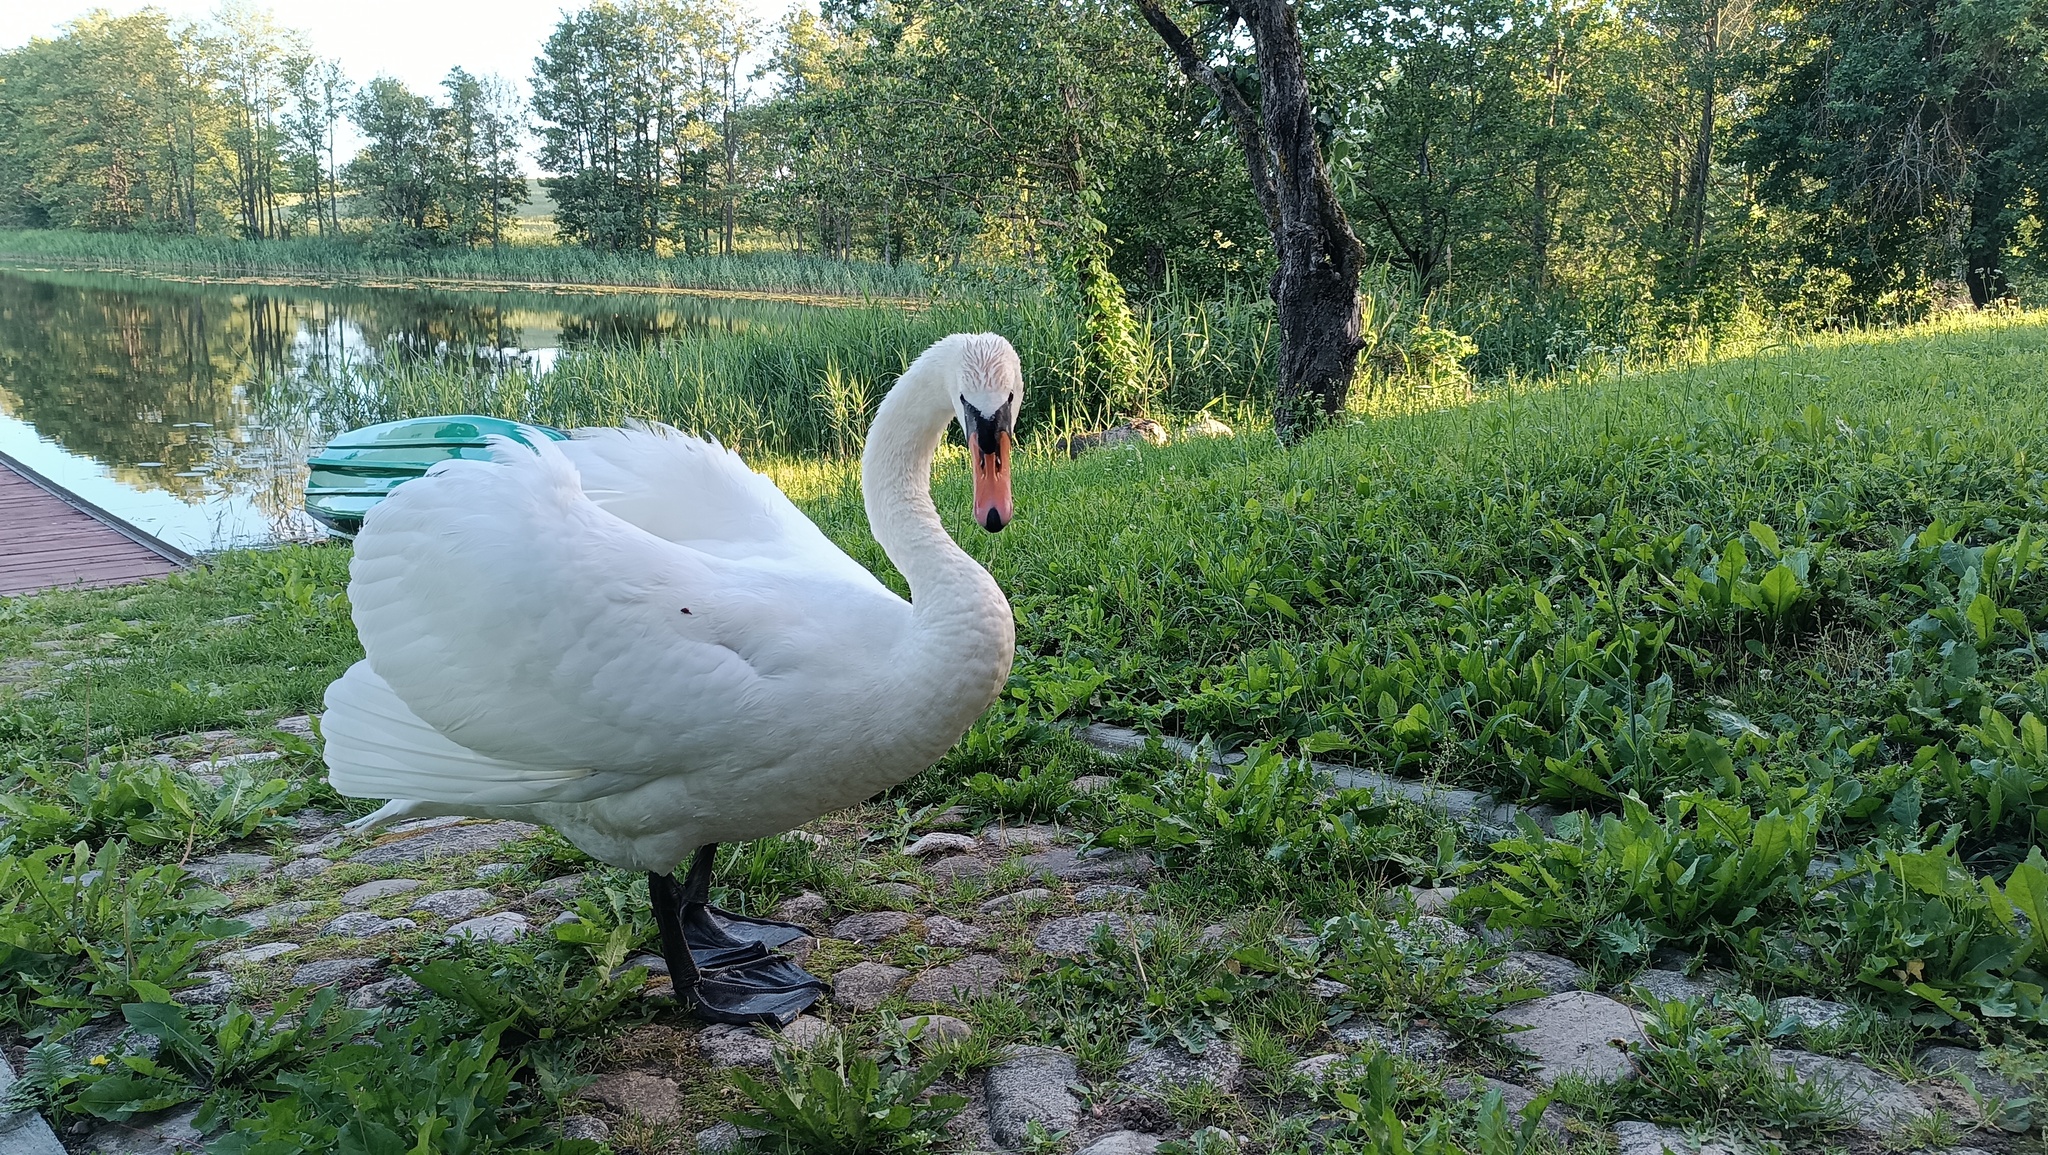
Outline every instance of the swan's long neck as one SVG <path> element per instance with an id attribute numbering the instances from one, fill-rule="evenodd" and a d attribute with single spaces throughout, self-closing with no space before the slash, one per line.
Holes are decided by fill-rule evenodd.
<path id="1" fill-rule="evenodd" d="M 986 707 L 1007 680 L 1014 648 L 1014 624 L 1009 604 L 992 577 L 950 537 L 940 521 L 929 490 L 934 456 L 954 413 L 949 397 L 958 366 L 943 344 L 915 362 L 883 402 L 870 429 L 862 461 L 863 494 L 872 534 L 910 584 L 913 626 L 890 676 L 892 691 L 904 695 L 900 705 L 928 718 L 942 753 Z"/>

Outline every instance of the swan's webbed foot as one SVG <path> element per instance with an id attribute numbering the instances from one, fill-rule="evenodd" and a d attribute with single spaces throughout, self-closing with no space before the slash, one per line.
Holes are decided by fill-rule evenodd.
<path id="1" fill-rule="evenodd" d="M 762 1023 L 785 1026 L 820 998 L 826 983 L 772 950 L 807 933 L 801 926 L 734 915 L 707 903 L 714 846 L 699 848 L 687 877 L 679 884 L 672 875 L 648 874 L 649 891 L 678 1000 L 708 1021 L 746 1025 Z"/>

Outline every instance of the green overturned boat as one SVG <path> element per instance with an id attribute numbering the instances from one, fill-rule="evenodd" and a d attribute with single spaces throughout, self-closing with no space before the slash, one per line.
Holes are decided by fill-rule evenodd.
<path id="1" fill-rule="evenodd" d="M 410 419 L 369 426 L 341 434 L 310 460 L 304 503 L 306 512 L 337 537 L 353 538 L 360 529 L 366 512 L 402 483 L 421 476 L 436 463 L 456 459 L 488 460 L 487 436 L 507 436 L 530 446 L 544 440 L 568 440 L 568 434 L 556 429 L 477 415 L 453 415 Z"/>

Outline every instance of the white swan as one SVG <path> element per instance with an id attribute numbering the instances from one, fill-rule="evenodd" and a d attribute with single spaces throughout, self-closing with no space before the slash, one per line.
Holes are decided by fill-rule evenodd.
<path id="1" fill-rule="evenodd" d="M 546 822 L 599 861 L 648 873 L 679 998 L 694 984 L 701 1014 L 729 1021 L 785 1021 L 816 997 L 817 981 L 766 951 L 796 931 L 703 908 L 713 844 L 776 834 L 905 780 L 940 759 L 1003 689 L 1013 659 L 1014 619 L 1000 587 L 943 529 L 929 494 L 930 467 L 947 425 L 957 418 L 970 441 L 976 523 L 997 531 L 1010 519 L 1010 437 L 1024 391 L 1015 350 L 999 335 L 945 337 L 912 363 L 878 409 L 862 460 L 862 489 L 873 534 L 912 589 L 906 604 L 832 543 L 771 484 L 722 447 L 665 429 L 581 430 L 567 443 L 496 441 L 490 462 L 445 462 L 372 508 L 356 541 L 349 594 L 366 657 L 328 688 L 322 728 L 330 782 L 342 795 L 393 799 L 359 827 L 411 816 L 461 814 Z M 691 877 L 679 890 L 670 873 L 694 854 Z"/>

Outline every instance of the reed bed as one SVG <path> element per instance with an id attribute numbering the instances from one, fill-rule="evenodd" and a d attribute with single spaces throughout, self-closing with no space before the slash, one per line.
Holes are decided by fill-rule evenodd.
<path id="1" fill-rule="evenodd" d="M 662 421 L 750 452 L 856 454 L 879 399 L 918 353 L 947 333 L 999 331 L 1017 346 L 1029 388 L 1019 436 L 1048 440 L 1130 415 L 1131 388 L 1106 383 L 1086 358 L 1075 310 L 1054 296 L 942 301 L 916 311 L 876 306 L 810 311 L 798 323 L 678 337 L 648 346 L 598 345 L 565 352 L 544 369 L 521 362 L 483 373 L 473 363 L 419 358 L 358 362 L 266 388 L 271 404 L 304 407 L 333 429 L 436 413 L 469 412 L 559 426 L 610 425 L 633 419 Z M 1157 300 L 1142 312 L 1144 364 L 1138 411 L 1171 422 L 1206 410 L 1234 423 L 1255 419 L 1271 405 L 1273 339 L 1270 307 L 1256 302 L 1175 298 Z"/>
<path id="2" fill-rule="evenodd" d="M 571 245 L 520 244 L 491 249 L 453 249 L 392 253 L 346 238 L 309 237 L 283 241 L 44 230 L 0 230 L 0 260 L 104 271 L 153 271 L 222 278 L 281 276 L 347 280 L 372 279 L 751 292 L 830 297 L 920 299 L 931 291 L 931 282 L 921 265 L 838 260 L 805 254 L 748 253 L 719 257 L 661 257 L 644 253 L 609 252 Z"/>

